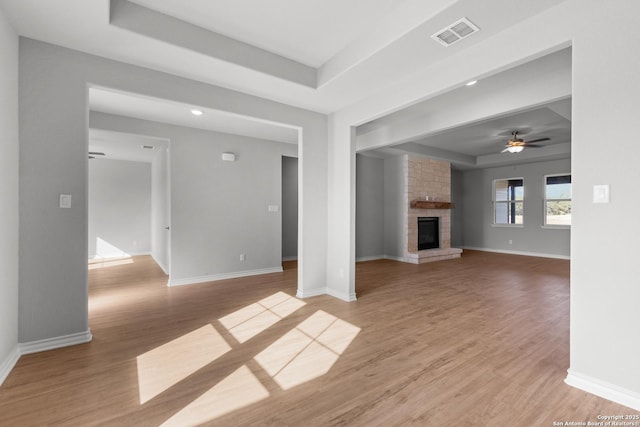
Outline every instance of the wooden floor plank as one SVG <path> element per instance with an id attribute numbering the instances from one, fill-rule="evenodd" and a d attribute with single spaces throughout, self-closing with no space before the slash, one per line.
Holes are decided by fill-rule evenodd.
<path id="1" fill-rule="evenodd" d="M 88 344 L 23 356 L 0 389 L 0 426 L 56 425 L 158 426 L 170 422 L 183 426 L 190 419 L 205 425 L 292 425 L 296 426 L 357 425 L 513 425 L 552 426 L 554 421 L 596 421 L 597 414 L 635 414 L 631 410 L 563 384 L 569 362 L 569 261 L 467 251 L 460 259 L 416 266 L 387 260 L 359 263 L 356 268 L 358 302 L 346 303 L 327 296 L 296 300 L 296 262 L 285 263 L 285 272 L 174 288 L 166 287 L 167 278 L 149 256 L 90 264 L 90 324 L 94 339 Z M 238 319 L 249 312 L 242 326 L 225 326 L 225 319 Z M 141 401 L 143 387 L 155 387 L 147 401 Z M 353 341 L 343 342 L 348 331 L 357 331 Z M 185 371 L 184 376 L 170 381 L 172 374 Z M 264 366 L 264 360 L 271 360 L 278 369 Z M 153 367 L 142 364 L 150 354 Z M 188 342 L 192 335 L 202 341 Z"/>

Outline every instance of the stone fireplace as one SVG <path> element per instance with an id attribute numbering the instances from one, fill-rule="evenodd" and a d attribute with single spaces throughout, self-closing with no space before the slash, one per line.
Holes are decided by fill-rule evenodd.
<path id="1" fill-rule="evenodd" d="M 459 258 L 463 250 L 456 248 L 451 248 L 451 201 L 451 172 L 450 163 L 423 157 L 415 157 L 406 155 L 404 163 L 404 169 L 406 180 L 406 187 L 405 198 L 407 209 L 407 216 L 405 236 L 405 259 L 414 263 L 420 263 Z M 439 239 L 438 248 L 419 249 L 418 245 L 419 239 L 418 226 L 419 218 L 437 218 Z"/>

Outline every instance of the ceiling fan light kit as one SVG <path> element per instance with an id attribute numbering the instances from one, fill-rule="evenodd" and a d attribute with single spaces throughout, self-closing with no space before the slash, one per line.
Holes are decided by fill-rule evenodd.
<path id="1" fill-rule="evenodd" d="M 502 153 L 506 152 L 513 153 L 518 153 L 522 152 L 526 148 L 538 148 L 542 146 L 536 145 L 534 143 L 538 142 L 547 141 L 551 138 L 545 137 L 528 141 L 518 138 L 518 131 L 513 131 L 512 133 L 513 137 L 508 142 L 505 147 L 501 152 Z"/>

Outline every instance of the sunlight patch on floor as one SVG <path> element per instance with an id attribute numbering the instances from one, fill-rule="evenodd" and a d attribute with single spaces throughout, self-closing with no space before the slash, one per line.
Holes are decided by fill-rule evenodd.
<path id="1" fill-rule="evenodd" d="M 243 365 L 238 369 L 188 405 L 162 424 L 163 427 L 174 426 L 189 426 L 200 425 L 221 416 L 269 397 L 269 392 L 254 375 L 247 366 Z"/>
<path id="2" fill-rule="evenodd" d="M 215 328 L 209 324 L 143 354 L 137 357 L 137 364 L 140 404 L 143 404 L 189 376 L 231 350 L 230 346 Z"/>
<path id="3" fill-rule="evenodd" d="M 270 296 L 219 319 L 219 321 L 233 336 L 239 343 L 243 343 L 252 338 L 305 305 L 304 302 L 283 292 L 278 292 Z"/>
<path id="4" fill-rule="evenodd" d="M 266 372 L 285 390 L 319 377 L 327 373 L 361 330 L 353 325 L 321 310 L 319 310 L 257 355 L 255 359 Z"/>
<path id="5" fill-rule="evenodd" d="M 119 258 L 112 258 L 104 259 L 100 258 L 94 259 L 89 260 L 88 267 L 89 270 L 104 268 L 123 265 L 131 264 L 135 261 L 130 257 L 121 257 Z"/>
<path id="6" fill-rule="evenodd" d="M 131 255 L 107 241 L 99 237 L 96 237 L 95 248 L 95 258 L 109 258 L 124 257 L 128 257 Z"/>

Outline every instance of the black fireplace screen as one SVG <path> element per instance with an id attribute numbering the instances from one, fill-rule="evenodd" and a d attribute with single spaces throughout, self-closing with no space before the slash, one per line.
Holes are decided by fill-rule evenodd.
<path id="1" fill-rule="evenodd" d="M 418 250 L 439 248 L 439 217 L 418 217 Z"/>

